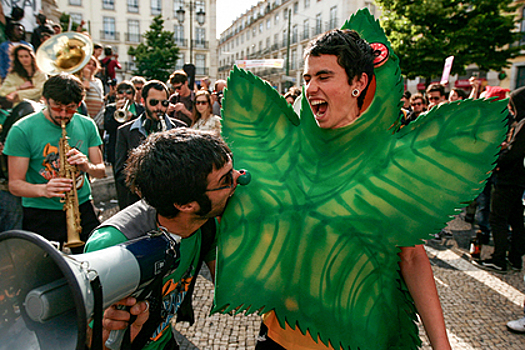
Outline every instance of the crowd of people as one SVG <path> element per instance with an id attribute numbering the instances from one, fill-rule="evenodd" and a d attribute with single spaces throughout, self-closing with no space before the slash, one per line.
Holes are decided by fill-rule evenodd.
<path id="1" fill-rule="evenodd" d="M 0 102 L 1 106 L 0 125 L 5 125 L 0 135 L 3 175 L 0 191 L 0 232 L 12 229 L 29 230 L 63 246 L 68 239 L 62 200 L 65 193 L 77 187 L 82 240 L 87 242 L 86 251 L 99 250 L 143 235 L 152 230 L 163 230 L 181 242 L 180 250 L 185 252 L 178 267 L 162 278 L 173 282 L 171 304 L 165 309 L 176 310 L 185 298 L 189 281 L 195 279 L 201 262 L 206 262 L 214 274 L 216 218 L 222 214 L 230 197 L 234 194 L 241 173 L 233 168 L 233 155 L 221 136 L 221 104 L 226 81 L 218 79 L 212 88 L 209 78 L 203 78 L 198 86 L 189 86 L 189 75 L 183 70 L 175 70 L 167 82 L 135 76 L 117 83 L 115 71 L 121 68 L 118 57 L 111 48 L 94 43 L 94 53 L 86 65 L 73 74 L 48 75 L 40 70 L 35 59 L 35 49 L 59 31 L 40 14 L 30 43 L 26 42 L 24 27 L 15 21 L 6 26 L 6 41 L 0 44 Z M 525 170 L 523 163 L 525 152 L 525 87 L 511 93 L 509 103 L 509 136 L 502 148 L 494 173 L 478 200 L 476 219 L 479 226 L 472 253 L 473 263 L 488 270 L 504 274 L 508 269 L 521 270 L 525 244 L 522 197 L 525 187 Z M 373 72 L 359 66 L 352 77 L 336 58 L 349 53 L 339 48 L 345 46 L 371 64 L 371 48 L 354 32 L 338 31 L 335 40 L 332 31 L 312 43 L 305 56 L 305 93 L 309 99 L 322 101 L 314 108 L 318 125 L 321 129 L 339 129 L 351 124 L 358 118 Z M 434 348 L 449 349 L 444 322 L 428 259 L 422 246 L 400 248 L 401 272 L 424 323 Z M 163 344 L 163 348 L 177 348 L 167 325 L 174 314 L 164 315 L 160 302 L 142 301 L 129 296 L 106 310 L 103 321 L 105 331 L 123 329 L 129 325 L 130 314 L 136 316 L 129 335 L 132 342 Z M 468 98 L 505 98 L 508 91 L 497 87 L 488 87 L 481 91 L 479 79 L 472 79 L 471 94 L 459 89 L 452 89 L 447 93 L 444 85 L 430 84 L 424 93 L 404 93 L 399 128 L 405 127 L 441 104 L 452 103 Z M 270 315 L 264 318 L 257 349 L 291 349 L 302 345 L 326 350 L 322 343 L 314 344 L 304 336 L 281 328 L 275 318 Z M 90 180 L 106 176 L 106 164 L 111 165 L 115 181 L 120 212 L 104 223 L 100 222 L 92 201 Z M 67 161 L 78 170 L 77 179 L 60 178 L 59 150 L 63 130 L 67 131 L 68 141 L 73 147 L 66 153 Z M 490 259 L 481 260 L 480 247 L 487 243 L 491 233 L 494 238 L 495 251 Z M 292 105 L 301 94 L 299 88 L 291 88 L 283 97 Z M 525 334 L 525 318 L 508 324 L 510 330 Z M 326 83 L 339 90 L 336 96 Z M 72 253 L 80 253 L 84 248 L 73 248 Z M 335 95 L 340 104 L 330 104 Z M 507 238 L 511 226 L 511 241 Z"/>

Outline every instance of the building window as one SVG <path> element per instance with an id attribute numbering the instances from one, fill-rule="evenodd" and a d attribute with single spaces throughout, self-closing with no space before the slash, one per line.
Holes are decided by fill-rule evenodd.
<path id="1" fill-rule="evenodd" d="M 266 24 L 267 29 L 270 29 L 271 27 L 271 19 L 267 19 Z"/>
<path id="2" fill-rule="evenodd" d="M 195 57 L 196 74 L 199 75 L 207 75 L 206 68 L 206 55 L 202 54 L 196 54 Z"/>
<path id="3" fill-rule="evenodd" d="M 295 2 L 293 6 L 293 13 L 296 14 L 298 13 L 299 3 L 297 2 Z"/>
<path id="4" fill-rule="evenodd" d="M 269 49 L 270 49 L 271 44 L 270 43 L 271 39 L 272 38 L 268 37 L 266 39 L 266 48 Z"/>
<path id="5" fill-rule="evenodd" d="M 206 40 L 205 35 L 206 29 L 204 28 L 196 28 L 196 43 L 195 43 L 197 48 L 206 48 Z M 237 37 L 237 42 L 239 39 L 239 37 Z"/>
<path id="6" fill-rule="evenodd" d="M 278 37 L 278 33 L 275 33 L 274 36 L 274 45 L 278 46 L 278 41 L 279 41 Z"/>
<path id="7" fill-rule="evenodd" d="M 315 35 L 321 34 L 322 32 L 322 17 L 321 13 L 318 13 L 316 16 L 316 22 L 315 31 Z"/>
<path id="8" fill-rule="evenodd" d="M 286 21 L 288 18 L 288 9 L 284 9 L 283 12 L 283 17 Z"/>
<path id="9" fill-rule="evenodd" d="M 248 41 L 250 38 L 250 30 L 247 30 L 246 33 L 246 40 Z"/>
<path id="10" fill-rule="evenodd" d="M 237 35 L 236 39 L 235 43 L 236 41 L 236 45 L 238 48 L 239 44 L 239 35 L 238 37 Z"/>
<path id="11" fill-rule="evenodd" d="M 205 1 L 201 0 L 196 0 L 195 3 L 195 13 L 198 13 L 201 9 L 204 13 L 206 12 Z"/>
<path id="12" fill-rule="evenodd" d="M 305 9 L 309 7 L 310 5 L 310 0 L 305 0 L 304 5 L 304 7 Z"/>
<path id="13" fill-rule="evenodd" d="M 304 40 L 309 38 L 309 20 L 307 19 L 303 21 L 303 34 L 302 39 Z"/>
<path id="14" fill-rule="evenodd" d="M 115 40 L 116 38 L 115 22 L 115 18 L 111 17 L 104 17 L 103 19 L 104 33 L 104 38 L 107 40 Z"/>
<path id="15" fill-rule="evenodd" d="M 292 28 L 292 39 L 291 37 L 292 43 L 297 43 L 298 39 L 298 25 L 294 25 Z"/>
<path id="16" fill-rule="evenodd" d="M 244 33 L 242 33 L 241 36 L 241 44 L 244 44 Z"/>
<path id="17" fill-rule="evenodd" d="M 186 46 L 184 38 L 184 26 L 180 25 L 174 25 L 174 39 L 175 43 L 179 46 Z"/>
<path id="18" fill-rule="evenodd" d="M 184 9 L 184 1 L 182 0 L 174 0 L 173 3 L 173 14 L 174 18 L 177 18 L 177 11 L 180 9 Z"/>
<path id="19" fill-rule="evenodd" d="M 139 7 L 138 0 L 127 0 L 127 4 L 128 12 L 137 13 L 138 13 L 139 9 Z"/>
<path id="20" fill-rule="evenodd" d="M 282 36 L 282 47 L 286 47 L 288 42 L 288 35 L 287 30 L 284 30 Z"/>
<path id="21" fill-rule="evenodd" d="M 291 51 L 291 56 L 290 61 L 291 59 L 290 65 L 290 69 L 294 70 L 297 69 L 297 50 L 295 49 Z"/>
<path id="22" fill-rule="evenodd" d="M 128 38 L 127 38 L 129 42 L 140 42 L 140 22 L 137 20 L 128 20 Z"/>
<path id="23" fill-rule="evenodd" d="M 255 25 L 252 29 L 253 38 L 254 37 L 255 37 L 257 33 Z"/>
<path id="24" fill-rule="evenodd" d="M 83 19 L 82 14 L 76 13 L 70 13 L 70 15 L 71 21 L 77 24 L 79 24 L 81 23 Z"/>
<path id="25" fill-rule="evenodd" d="M 69 5 L 78 6 L 82 6 L 82 0 L 69 0 Z"/>
<path id="26" fill-rule="evenodd" d="M 336 28 L 338 27 L 337 20 L 337 6 L 334 6 L 330 8 L 330 21 L 329 28 L 331 29 Z"/>
<path id="27" fill-rule="evenodd" d="M 175 70 L 178 70 L 182 69 L 185 63 L 185 57 L 184 53 L 179 52 L 179 57 L 176 62 L 175 65 Z"/>
<path id="28" fill-rule="evenodd" d="M 274 19 L 274 23 L 276 26 L 279 22 L 279 14 L 277 14 L 279 13 L 275 14 Z"/>
<path id="29" fill-rule="evenodd" d="M 263 46 L 263 41 L 261 41 L 263 40 L 259 41 L 259 51 L 262 52 Z"/>
<path id="30" fill-rule="evenodd" d="M 114 8 L 114 0 L 103 0 L 103 9 L 108 9 L 113 10 Z"/>
<path id="31" fill-rule="evenodd" d="M 162 11 L 161 0 L 151 0 L 151 14 L 157 16 L 155 15 L 160 15 Z"/>
<path id="32" fill-rule="evenodd" d="M 264 26 L 262 20 L 259 24 L 259 32 L 262 33 L 263 31 Z"/>

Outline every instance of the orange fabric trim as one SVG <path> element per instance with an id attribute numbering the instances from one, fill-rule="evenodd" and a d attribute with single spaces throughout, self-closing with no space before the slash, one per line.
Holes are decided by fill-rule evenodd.
<path id="1" fill-rule="evenodd" d="M 307 329 L 305 336 L 303 335 L 297 326 L 294 330 L 285 322 L 285 329 L 281 328 L 281 327 L 274 312 L 272 311 L 263 315 L 263 320 L 268 329 L 268 336 L 277 343 L 287 349 L 300 350 L 335 350 L 331 345 L 327 347 L 318 338 L 318 343 L 315 342 Z"/>

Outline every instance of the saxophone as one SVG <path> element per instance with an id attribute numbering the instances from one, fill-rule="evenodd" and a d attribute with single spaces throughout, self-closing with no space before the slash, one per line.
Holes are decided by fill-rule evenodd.
<path id="1" fill-rule="evenodd" d="M 68 142 L 68 137 L 66 131 L 66 125 L 63 120 L 61 124 L 62 131 L 62 135 L 59 142 L 59 159 L 60 163 L 59 176 L 63 178 L 67 178 L 73 180 L 73 185 L 70 191 L 65 192 L 65 198 L 61 199 L 64 204 L 63 209 L 66 213 L 67 237 L 67 242 L 63 245 L 66 247 L 73 248 L 83 246 L 84 242 L 80 240 L 80 234 L 82 230 L 80 223 L 80 217 L 78 197 L 76 185 L 76 166 L 69 164 L 66 154 L 68 153 L 71 148 Z"/>

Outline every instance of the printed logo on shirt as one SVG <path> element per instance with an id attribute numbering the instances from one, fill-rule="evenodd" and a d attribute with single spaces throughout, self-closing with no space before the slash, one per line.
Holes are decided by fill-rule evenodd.
<path id="1" fill-rule="evenodd" d="M 44 160 L 42 163 L 43 168 L 39 170 L 39 174 L 47 180 L 59 177 L 60 165 L 59 148 L 47 143 L 43 150 L 43 154 Z M 83 186 L 84 182 L 84 176 L 80 172 L 76 172 L 76 186 L 78 190 Z"/>

